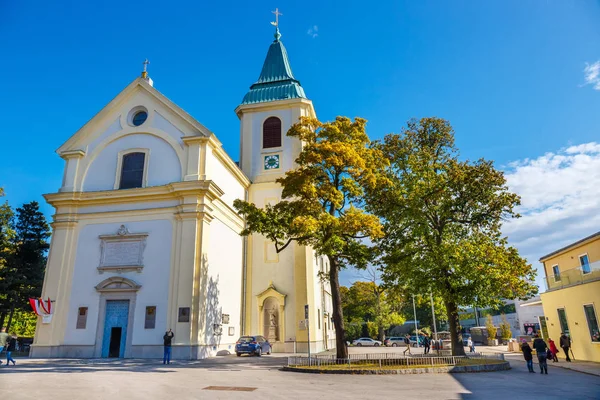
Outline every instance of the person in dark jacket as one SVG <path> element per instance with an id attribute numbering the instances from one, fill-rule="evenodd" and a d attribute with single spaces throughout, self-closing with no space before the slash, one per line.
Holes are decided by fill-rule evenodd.
<path id="1" fill-rule="evenodd" d="M 536 335 L 533 343 L 533 347 L 536 351 L 539 364 L 540 368 L 540 374 L 548 374 L 547 363 L 547 353 L 548 347 L 544 340 L 537 335 Z"/>
<path id="2" fill-rule="evenodd" d="M 429 336 L 428 337 L 427 333 L 423 333 L 423 337 L 422 341 L 424 348 L 424 354 L 428 354 L 430 351 L 430 346 L 431 342 Z"/>
<path id="3" fill-rule="evenodd" d="M 571 341 L 569 337 L 563 332 L 560 337 L 560 345 L 564 352 L 566 357 L 566 361 L 571 363 L 571 360 L 569 356 L 569 350 L 571 346 Z"/>
<path id="4" fill-rule="evenodd" d="M 13 333 L 8 337 L 7 344 L 6 354 L 7 358 L 7 366 L 11 364 L 9 363 L 12 362 L 14 366 L 15 364 L 16 366 L 16 362 L 12 357 L 12 352 L 17 350 L 16 349 L 17 340 L 16 338 L 16 334 Z"/>
<path id="5" fill-rule="evenodd" d="M 172 341 L 174 337 L 174 334 L 170 328 L 165 334 L 163 337 L 164 345 L 163 365 L 164 364 L 170 364 L 172 345 Z"/>
<path id="6" fill-rule="evenodd" d="M 533 366 L 533 362 L 532 349 L 529 345 L 525 339 L 523 339 L 522 342 L 521 349 L 523 353 L 524 358 L 527 364 L 527 367 L 530 373 L 534 373 Z"/>

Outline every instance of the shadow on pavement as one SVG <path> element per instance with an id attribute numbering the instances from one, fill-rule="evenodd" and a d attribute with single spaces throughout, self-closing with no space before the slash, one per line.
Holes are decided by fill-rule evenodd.
<path id="1" fill-rule="evenodd" d="M 535 373 L 528 373 L 525 361 L 521 360 L 510 359 L 511 370 L 498 372 L 466 373 L 451 374 L 452 377 L 470 393 L 463 393 L 459 395 L 461 399 L 507 399 L 507 393 L 519 392 L 521 396 L 510 395 L 511 399 L 520 398 L 569 399 L 600 399 L 600 381 L 598 377 L 561 368 L 553 368 L 549 364 L 549 375 L 543 375 L 539 373 L 538 366 L 534 365 Z"/>
<path id="2" fill-rule="evenodd" d="M 181 369 L 190 369 L 194 368 L 212 371 L 221 371 L 260 370 L 279 369 L 285 364 L 286 359 L 282 357 L 221 356 L 214 358 L 199 360 L 174 360 L 168 365 L 162 364 L 162 359 L 33 359 L 16 359 L 17 365 L 8 367 L 4 364 L 0 366 L 0 373 L 75 373 L 108 372 L 115 371 L 141 373 L 151 372 L 158 373 L 171 373 Z"/>

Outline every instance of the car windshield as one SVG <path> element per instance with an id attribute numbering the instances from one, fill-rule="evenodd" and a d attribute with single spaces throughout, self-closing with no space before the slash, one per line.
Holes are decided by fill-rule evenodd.
<path id="1" fill-rule="evenodd" d="M 255 337 L 245 336 L 239 338 L 238 342 L 243 343 L 249 343 L 255 341 Z"/>

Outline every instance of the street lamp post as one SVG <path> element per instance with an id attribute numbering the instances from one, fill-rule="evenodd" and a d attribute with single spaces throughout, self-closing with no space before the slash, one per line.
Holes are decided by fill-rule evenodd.
<path id="1" fill-rule="evenodd" d="M 438 340 L 437 331 L 437 329 L 435 315 L 434 305 L 432 293 L 430 290 L 430 298 L 432 314 L 433 323 L 434 331 L 434 337 L 436 341 Z"/>
<path id="2" fill-rule="evenodd" d="M 416 337 L 417 347 L 419 346 L 418 324 L 417 322 L 416 311 L 415 301 L 415 297 L 416 296 L 412 295 L 413 305 L 414 318 L 415 330 Z"/>

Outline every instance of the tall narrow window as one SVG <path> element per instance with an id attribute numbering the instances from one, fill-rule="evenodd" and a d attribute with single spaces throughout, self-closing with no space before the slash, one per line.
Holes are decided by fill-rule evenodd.
<path id="1" fill-rule="evenodd" d="M 77 320 L 76 325 L 76 329 L 86 329 L 87 314 L 88 308 L 86 307 L 79 307 L 78 310 Z"/>
<path id="2" fill-rule="evenodd" d="M 156 306 L 148 306 L 146 307 L 145 320 L 145 329 L 155 329 L 156 311 Z"/>
<path id="3" fill-rule="evenodd" d="M 554 265 L 552 268 L 554 276 L 554 281 L 557 282 L 561 280 L 559 267 L 558 265 Z"/>
<path id="4" fill-rule="evenodd" d="M 282 143 L 281 120 L 276 117 L 270 117 L 265 120 L 263 127 L 263 148 L 270 148 L 281 147 Z"/>
<path id="5" fill-rule="evenodd" d="M 589 263 L 589 259 L 587 254 L 584 255 L 580 256 L 579 257 L 580 263 L 582 270 L 583 273 L 586 274 L 590 273 L 591 271 Z"/>
<path id="6" fill-rule="evenodd" d="M 569 331 L 568 322 L 567 320 L 566 313 L 564 308 L 559 308 L 561 309 L 557 309 L 558 315 L 559 320 L 561 328 L 561 331 L 568 335 Z"/>
<path id="7" fill-rule="evenodd" d="M 121 175 L 119 189 L 139 188 L 143 186 L 143 180 L 145 160 L 145 154 L 140 152 L 135 152 L 126 154 L 123 157 L 121 169 Z"/>
<path id="8" fill-rule="evenodd" d="M 584 309 L 592 342 L 600 342 L 600 331 L 593 303 L 588 305 L 584 305 Z"/>
<path id="9" fill-rule="evenodd" d="M 318 328 L 320 331 L 321 327 L 321 316 L 320 309 L 318 309 Z"/>

